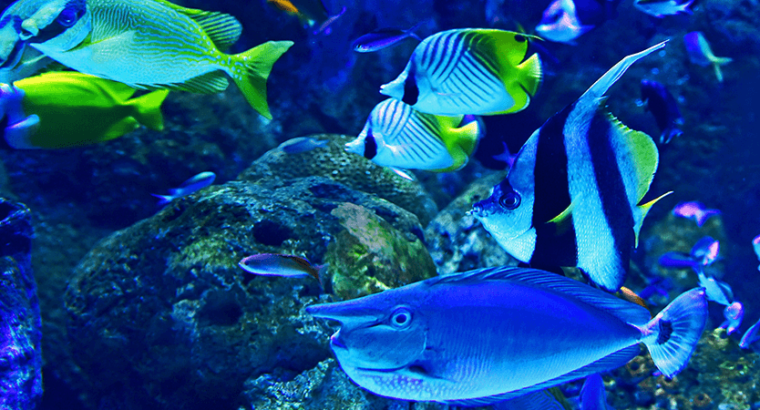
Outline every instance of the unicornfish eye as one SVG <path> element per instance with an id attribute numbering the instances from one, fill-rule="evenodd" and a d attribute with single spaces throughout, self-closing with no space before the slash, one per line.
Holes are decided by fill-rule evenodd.
<path id="1" fill-rule="evenodd" d="M 398 328 L 404 328 L 408 327 L 411 322 L 412 318 L 411 312 L 405 308 L 398 308 L 392 315 L 390 321 L 392 326 Z"/>
<path id="2" fill-rule="evenodd" d="M 504 207 L 511 210 L 519 206 L 521 198 L 516 192 L 512 191 L 504 194 L 499 198 L 499 204 Z"/>
<path id="3" fill-rule="evenodd" d="M 57 21 L 61 26 L 66 27 L 70 27 L 74 25 L 78 20 L 81 16 L 80 12 L 77 8 L 69 6 L 64 9 L 58 16 Z"/>

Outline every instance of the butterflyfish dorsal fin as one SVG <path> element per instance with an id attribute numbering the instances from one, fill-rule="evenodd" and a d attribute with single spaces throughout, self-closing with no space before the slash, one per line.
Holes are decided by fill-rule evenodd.
<path id="1" fill-rule="evenodd" d="M 172 9 L 177 12 L 186 16 L 192 19 L 201 26 L 202 30 L 208 35 L 220 51 L 224 51 L 233 45 L 240 37 L 242 33 L 242 26 L 236 18 L 228 14 L 217 12 L 212 12 L 196 9 L 188 8 L 177 5 L 165 0 L 153 0 Z"/>

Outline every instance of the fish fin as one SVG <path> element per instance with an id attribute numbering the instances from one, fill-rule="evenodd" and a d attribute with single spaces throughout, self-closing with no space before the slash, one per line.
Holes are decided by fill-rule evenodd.
<path id="1" fill-rule="evenodd" d="M 529 104 L 531 99 L 537 92 L 542 81 L 542 73 L 540 56 L 536 53 L 522 63 L 517 65 L 516 69 L 505 70 L 499 74 L 508 92 L 514 100 L 515 104 L 507 110 L 489 113 L 486 115 L 497 115 L 514 113 L 524 110 Z M 517 72 L 517 81 L 514 81 L 515 71 Z"/>
<path id="2" fill-rule="evenodd" d="M 640 201 L 648 191 L 658 166 L 659 158 L 659 154 L 656 145 L 650 136 L 645 133 L 632 130 L 611 114 L 605 111 L 606 116 L 611 126 L 612 131 L 617 135 L 609 137 L 622 142 L 624 150 L 628 151 L 631 155 L 624 155 L 624 157 L 630 157 L 634 160 L 632 164 L 620 164 L 628 169 L 620 170 L 622 172 L 635 174 L 635 178 L 637 187 L 636 194 L 636 202 Z"/>
<path id="3" fill-rule="evenodd" d="M 555 217 L 546 222 L 549 223 L 553 223 L 558 225 L 566 221 L 571 214 L 575 206 L 575 202 L 571 202 L 571 203 L 568 207 Z"/>
<path id="4" fill-rule="evenodd" d="M 480 134 L 479 125 L 476 120 L 458 128 L 454 128 L 457 124 L 461 123 L 463 116 L 450 117 L 438 116 L 441 132 L 441 138 L 448 152 L 451 156 L 454 162 L 452 166 L 440 172 L 446 172 L 453 171 L 461 168 L 467 164 L 469 157 L 474 151 L 477 145 Z"/>
<path id="5" fill-rule="evenodd" d="M 274 64 L 279 58 L 283 54 L 293 45 L 293 41 L 271 41 L 253 48 L 243 53 L 235 55 L 234 58 L 244 64 L 247 72 L 244 77 L 235 76 L 233 79 L 242 92 L 246 99 L 253 108 L 263 116 L 268 119 L 272 119 L 267 100 L 266 82 Z"/>
<path id="6" fill-rule="evenodd" d="M 159 199 L 158 205 L 163 205 L 167 204 L 176 198 L 172 197 L 174 196 L 168 195 L 150 194 L 153 196 Z"/>
<path id="7" fill-rule="evenodd" d="M 687 364 L 705 327 L 707 316 L 707 301 L 705 288 L 695 288 L 680 295 L 641 329 L 645 336 L 642 340 L 646 345 L 656 366 L 666 377 L 671 378 L 681 371 Z"/>
<path id="8" fill-rule="evenodd" d="M 190 79 L 182 83 L 174 84 L 152 85 L 153 86 L 139 85 L 140 87 L 148 89 L 165 89 L 203 94 L 214 94 L 224 91 L 228 87 L 229 83 L 226 77 L 219 71 L 212 71 Z"/>
<path id="9" fill-rule="evenodd" d="M 410 181 L 414 181 L 416 179 L 404 170 L 394 167 L 388 167 L 390 170 L 399 176 Z"/>
<path id="10" fill-rule="evenodd" d="M 496 267 L 476 270 L 437 277 L 437 281 L 430 281 L 431 285 L 442 283 L 466 283 L 499 280 L 511 280 L 551 289 L 573 297 L 583 302 L 601 309 L 628 323 L 639 325 L 647 324 L 651 316 L 648 310 L 640 306 L 618 298 L 613 295 L 591 287 L 575 280 L 549 272 L 530 268 L 504 267 Z"/>
<path id="11" fill-rule="evenodd" d="M 576 103 L 578 105 L 591 105 L 598 104 L 598 100 L 602 98 L 609 88 L 618 81 L 631 65 L 640 59 L 665 46 L 668 40 L 666 40 L 638 53 L 632 54 L 625 57 L 609 70 L 601 77 L 580 97 Z"/>
<path id="12" fill-rule="evenodd" d="M 720 57 L 714 57 L 710 59 L 712 63 L 718 82 L 723 82 L 723 76 L 721 66 L 728 63 L 732 61 L 732 58 Z"/>
<path id="13" fill-rule="evenodd" d="M 177 5 L 165 0 L 155 0 L 155 1 L 168 7 L 179 13 L 184 15 L 190 18 L 200 25 L 202 30 L 207 34 L 215 45 L 220 51 L 224 51 L 237 42 L 242 33 L 242 26 L 236 18 L 228 14 L 188 8 Z"/>
<path id="14" fill-rule="evenodd" d="M 126 117 L 119 121 L 109 127 L 101 137 L 96 140 L 91 142 L 102 142 L 118 138 L 128 133 L 133 131 L 139 127 L 139 122 L 135 118 L 131 117 Z"/>
<path id="15" fill-rule="evenodd" d="M 3 131 L 5 141 L 7 145 L 14 149 L 35 149 L 42 148 L 33 144 L 31 138 L 39 128 L 40 124 L 40 119 L 36 114 L 32 114 L 21 121 L 7 126 Z"/>
<path id="16" fill-rule="evenodd" d="M 653 205 L 665 197 L 673 193 L 673 191 L 669 191 L 650 201 L 642 205 L 638 205 L 636 209 L 640 216 L 636 220 L 634 227 L 635 238 L 634 247 L 638 247 L 639 235 L 644 220 L 649 211 Z"/>
<path id="17" fill-rule="evenodd" d="M 164 127 L 163 116 L 161 110 L 161 106 L 168 94 L 170 90 L 157 90 L 141 96 L 127 101 L 127 104 L 134 107 L 134 111 L 132 115 L 140 124 L 144 125 L 150 129 L 158 131 L 162 131 Z"/>
<path id="18" fill-rule="evenodd" d="M 611 370 L 624 365 L 629 361 L 639 354 L 640 350 L 637 344 L 631 346 L 611 354 L 592 363 L 559 377 L 519 390 L 502 394 L 474 399 L 453 401 L 445 401 L 443 402 L 450 405 L 465 406 L 486 406 L 494 403 L 519 397 L 552 387 L 593 374 Z"/>
<path id="19" fill-rule="evenodd" d="M 608 408 L 603 380 L 600 374 L 597 373 L 587 376 L 581 389 L 580 397 L 582 410 L 607 410 Z"/>

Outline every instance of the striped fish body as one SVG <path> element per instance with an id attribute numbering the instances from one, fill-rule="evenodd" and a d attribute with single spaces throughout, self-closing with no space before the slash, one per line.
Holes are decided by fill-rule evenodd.
<path id="1" fill-rule="evenodd" d="M 387 99 L 376 106 L 372 111 L 362 131 L 356 139 L 346 145 L 346 150 L 361 155 L 382 166 L 405 169 L 419 169 L 440 172 L 452 171 L 463 167 L 474 150 L 482 130 L 480 123 L 469 116 L 437 116 L 419 112 L 401 101 L 394 99 Z"/>
<path id="2" fill-rule="evenodd" d="M 485 115 L 506 114 L 520 111 L 527 107 L 532 96 L 537 92 L 541 78 L 540 59 L 536 53 L 526 60 L 528 49 L 528 37 L 520 33 L 489 29 L 456 29 L 437 33 L 423 40 L 414 51 L 404 71 L 393 81 L 381 87 L 381 93 L 403 101 L 419 111 L 436 115 L 460 115 L 464 114 Z"/>
<path id="3" fill-rule="evenodd" d="M 202 93 L 215 93 L 225 90 L 228 84 L 224 72 L 231 77 L 241 89 L 251 105 L 265 116 L 271 118 L 266 101 L 266 81 L 273 63 L 291 46 L 293 42 L 269 42 L 241 54 L 229 55 L 219 51 L 229 47 L 239 38 L 242 28 L 233 17 L 225 14 L 184 8 L 162 0 L 87 0 L 87 7 L 92 20 L 92 27 L 88 38 L 75 49 L 63 50 L 45 43 L 30 45 L 40 52 L 66 66 L 81 72 L 116 81 L 138 88 L 163 88 Z"/>
<path id="4" fill-rule="evenodd" d="M 626 58 L 607 73 L 577 101 L 552 117 L 530 137 L 519 153 L 507 179 L 495 187 L 490 198 L 476 204 L 473 212 L 505 250 L 521 261 L 540 266 L 575 266 L 584 271 L 595 284 L 615 292 L 624 282 L 632 250 L 636 245 L 639 231 L 647 211 L 659 198 L 646 204 L 638 205 L 648 190 L 658 164 L 657 148 L 649 135 L 629 129 L 605 111 L 603 94 L 633 62 L 654 50 L 658 46 Z"/>

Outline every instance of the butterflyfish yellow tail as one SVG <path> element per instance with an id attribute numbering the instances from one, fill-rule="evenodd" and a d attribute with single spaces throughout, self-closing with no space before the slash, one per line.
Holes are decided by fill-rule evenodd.
<path id="1" fill-rule="evenodd" d="M 534 54 L 521 64 L 517 66 L 521 79 L 519 83 L 530 96 L 535 96 L 539 89 L 542 81 L 542 70 L 539 54 Z"/>
<path id="2" fill-rule="evenodd" d="M 263 116 L 268 119 L 272 118 L 267 101 L 267 92 L 266 83 L 269 75 L 274 64 L 279 58 L 283 54 L 293 45 L 293 41 L 270 41 L 245 52 L 234 56 L 235 59 L 244 66 L 246 72 L 239 75 L 232 75 L 233 79 L 242 92 L 246 99 L 253 108 Z"/>
<path id="3" fill-rule="evenodd" d="M 161 110 L 161 106 L 169 93 L 169 90 L 157 90 L 141 96 L 127 101 L 126 103 L 134 108 L 134 112 L 132 115 L 139 123 L 153 130 L 162 131 L 164 128 L 163 116 Z"/>
<path id="4" fill-rule="evenodd" d="M 448 172 L 457 170 L 465 166 L 477 146 L 478 140 L 480 136 L 480 128 L 477 121 L 473 121 L 459 128 L 453 128 L 462 121 L 462 116 L 448 117 L 442 116 L 438 116 L 442 131 L 441 138 L 453 160 L 453 165 L 447 168 L 440 170 L 434 170 L 437 172 Z"/>

